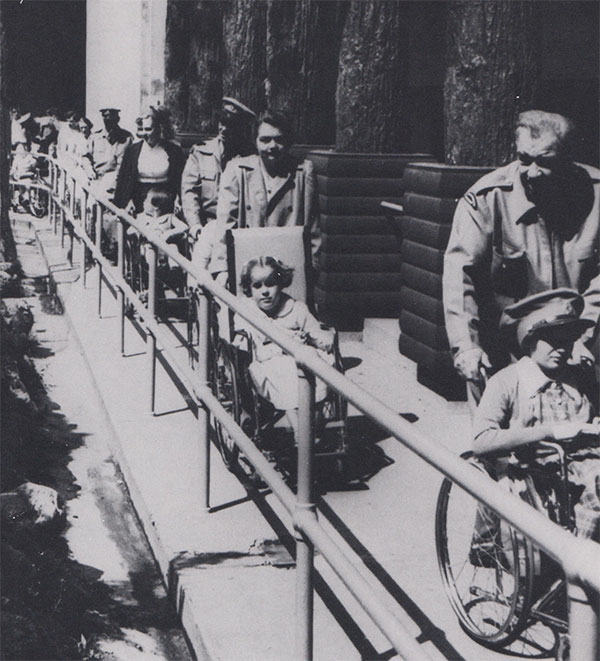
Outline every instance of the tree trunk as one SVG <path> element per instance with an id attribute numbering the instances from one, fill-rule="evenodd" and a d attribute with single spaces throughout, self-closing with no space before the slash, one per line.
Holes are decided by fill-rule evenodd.
<path id="1" fill-rule="evenodd" d="M 167 19 L 165 82 L 165 99 L 180 129 L 191 131 L 206 132 L 216 131 L 216 112 L 219 108 L 222 95 L 222 15 L 223 3 L 210 0 L 202 0 L 194 2 L 181 2 L 181 0 L 169 0 Z"/>
<path id="2" fill-rule="evenodd" d="M 222 42 L 223 46 L 223 95 L 234 97 L 258 113 L 266 107 L 265 85 L 266 75 L 266 3 L 254 0 L 232 0 L 234 1 L 220 3 L 223 8 Z"/>
<path id="3" fill-rule="evenodd" d="M 165 104 L 171 112 L 175 125 L 179 128 L 186 129 L 188 122 L 189 81 L 190 27 L 190 15 L 193 7 L 192 3 L 182 3 L 175 0 L 168 0 L 167 9 L 165 48 L 165 85 L 164 90 Z"/>
<path id="4" fill-rule="evenodd" d="M 335 91 L 339 50 L 339 24 L 340 4 L 329 0 L 294 0 L 290 1 L 270 0 L 267 10 L 267 76 L 266 94 L 269 107 L 283 111 L 290 115 L 294 125 L 296 142 L 306 144 L 333 144 L 335 140 Z"/>
<path id="5" fill-rule="evenodd" d="M 535 97 L 539 66 L 540 41 L 537 37 L 539 21 L 536 21 L 537 8 L 535 2 L 515 0 L 471 1 L 449 2 L 447 26 L 447 68 L 444 86 L 445 150 L 447 163 L 465 165 L 498 165 L 508 162 L 513 154 L 514 126 L 518 112 L 532 107 Z"/>
<path id="6" fill-rule="evenodd" d="M 217 119 L 216 114 L 221 106 L 221 99 L 223 95 L 222 78 L 222 4 L 209 0 L 204 0 L 197 3 L 192 16 L 192 34 L 190 58 L 189 100 L 188 111 L 188 129 L 206 132 L 216 132 Z"/>
<path id="7" fill-rule="evenodd" d="M 337 137 L 335 142 L 339 151 L 378 152 L 397 152 L 408 147 L 408 122 L 405 115 L 408 62 L 408 22 L 405 17 L 407 9 L 403 2 L 390 2 L 379 0 L 353 0 L 349 5 L 342 38 L 336 96 Z"/>

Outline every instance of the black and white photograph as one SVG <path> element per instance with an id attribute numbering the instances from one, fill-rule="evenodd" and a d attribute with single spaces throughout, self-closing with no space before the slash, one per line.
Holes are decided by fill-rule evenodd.
<path id="1" fill-rule="evenodd" d="M 595 0 L 0 0 L 0 661 L 520 661 L 600 661 L 600 4 Z"/>

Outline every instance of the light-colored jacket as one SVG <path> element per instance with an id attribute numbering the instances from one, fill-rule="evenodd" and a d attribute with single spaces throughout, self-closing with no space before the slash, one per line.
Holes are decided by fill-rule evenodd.
<path id="1" fill-rule="evenodd" d="M 543 212 L 551 218 L 551 228 L 540 215 L 537 207 L 527 197 L 519 172 L 519 162 L 515 161 L 486 175 L 473 185 L 458 203 L 444 260 L 443 295 L 446 326 L 451 349 L 455 355 L 470 348 L 479 347 L 494 352 L 494 346 L 486 346 L 486 341 L 495 344 L 498 317 L 505 306 L 531 294 L 559 287 L 571 287 L 584 295 L 586 305 L 582 317 L 597 322 L 600 314 L 600 268 L 598 252 L 600 221 L 600 171 L 594 167 L 573 163 L 563 179 L 556 183 L 560 186 L 553 209 Z"/>
<path id="2" fill-rule="evenodd" d="M 210 221 L 216 219 L 216 214 L 219 186 L 222 173 L 222 142 L 216 137 L 201 144 L 192 146 L 183 171 L 181 183 L 181 195 L 183 212 L 188 227 L 193 228 L 206 225 Z"/>
<path id="3" fill-rule="evenodd" d="M 213 274 L 227 270 L 225 235 L 228 229 L 247 227 L 307 226 L 310 236 L 313 265 L 316 266 L 321 241 L 319 223 L 317 182 L 312 163 L 306 159 L 302 162 L 289 157 L 289 176 L 279 190 L 268 200 L 258 154 L 234 159 L 228 163 L 222 175 L 215 222 L 208 224 L 200 235 L 196 253 L 199 264 L 208 268 Z"/>

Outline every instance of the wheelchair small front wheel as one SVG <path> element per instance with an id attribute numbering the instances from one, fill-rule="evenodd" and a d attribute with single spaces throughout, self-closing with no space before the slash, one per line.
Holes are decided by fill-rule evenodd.
<path id="1" fill-rule="evenodd" d="M 46 216 L 48 212 L 48 197 L 46 192 L 36 187 L 31 187 L 29 194 L 29 209 L 32 215 L 33 215 L 37 218 L 42 218 Z"/>
<path id="2" fill-rule="evenodd" d="M 525 626 L 530 615 L 533 587 L 533 553 L 530 542 L 461 488 L 446 478 L 443 482 L 438 496 L 435 527 L 437 558 L 447 596 L 463 630 L 478 643 L 495 648 L 507 646 L 518 637 Z M 486 472 L 481 463 L 470 453 L 463 455 L 476 470 Z"/>
<path id="3" fill-rule="evenodd" d="M 216 354 L 214 381 L 217 398 L 231 417 L 239 424 L 241 416 L 241 408 L 236 370 L 230 352 L 224 343 L 220 343 Z M 217 446 L 227 468 L 232 471 L 237 467 L 239 459 L 239 449 L 227 431 L 217 420 L 215 426 Z"/>

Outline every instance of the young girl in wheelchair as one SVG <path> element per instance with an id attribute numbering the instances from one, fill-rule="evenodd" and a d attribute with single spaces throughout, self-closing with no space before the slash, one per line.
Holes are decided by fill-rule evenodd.
<path id="1" fill-rule="evenodd" d="M 320 357 L 330 365 L 334 365 L 334 332 L 324 327 L 310 312 L 306 304 L 289 296 L 283 290 L 291 285 L 293 277 L 293 269 L 272 257 L 263 256 L 249 260 L 242 269 L 240 283 L 243 293 L 252 300 L 259 310 L 301 342 L 316 348 Z M 253 359 L 249 367 L 249 374 L 258 393 L 272 404 L 276 410 L 284 411 L 296 439 L 298 427 L 298 369 L 294 359 L 259 331 L 248 324 L 243 326 L 252 343 Z M 325 399 L 327 389 L 325 383 L 317 378 L 315 400 L 318 404 Z"/>
<path id="2" fill-rule="evenodd" d="M 492 459 L 502 473 L 502 458 L 513 452 L 526 465 L 550 468 L 555 459 L 535 444 L 540 441 L 560 442 L 568 452 L 567 470 L 574 509 L 577 536 L 598 540 L 600 515 L 600 448 L 598 442 L 600 430 L 599 419 L 594 417 L 592 405 L 580 384 L 576 370 L 569 363 L 573 346 L 584 330 L 594 326 L 593 322 L 580 318 L 585 302 L 576 291 L 563 288 L 532 295 L 506 308 L 499 326 L 518 361 L 500 371 L 490 379 L 474 417 L 474 453 Z M 480 510 L 471 553 L 471 562 L 478 565 L 485 554 L 485 544 L 493 544 L 492 536 L 498 534 L 497 528 L 483 526 Z"/>

